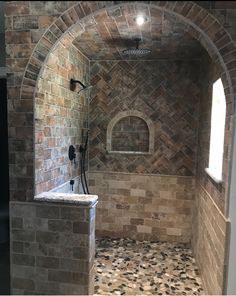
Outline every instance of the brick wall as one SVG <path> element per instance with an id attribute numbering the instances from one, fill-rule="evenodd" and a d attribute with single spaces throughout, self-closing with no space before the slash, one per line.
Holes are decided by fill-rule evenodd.
<path id="1" fill-rule="evenodd" d="M 202 80 L 205 85 L 204 90 L 201 97 L 199 115 L 198 162 L 196 181 L 196 195 L 193 210 L 192 241 L 192 248 L 201 273 L 205 291 L 208 294 L 214 294 L 218 295 L 224 293 L 226 256 L 227 228 L 228 227 L 226 215 L 225 216 L 226 195 L 228 180 L 228 172 L 223 165 L 223 182 L 218 184 L 204 171 L 208 167 L 210 140 L 211 118 L 212 94 L 212 85 L 220 76 L 220 72 L 217 65 L 206 59 L 202 71 L 203 75 Z M 228 151 L 225 144 L 224 157 L 224 163 L 229 158 Z M 230 122 L 226 117 L 225 134 L 226 138 Z"/>
<path id="2" fill-rule="evenodd" d="M 193 213 L 194 221 L 192 230 L 193 236 L 192 247 L 197 264 L 200 270 L 205 292 L 208 295 L 220 295 L 224 294 L 224 289 L 226 285 L 225 276 L 226 265 L 225 258 L 227 254 L 227 239 L 229 223 L 225 217 L 217 206 L 212 198 L 203 187 L 198 184 L 198 188 L 196 194 L 196 202 Z"/>
<path id="3" fill-rule="evenodd" d="M 97 207 L 96 222 L 96 229 L 97 235 L 106 235 L 114 237 L 128 237 L 139 240 L 150 240 L 173 241 L 189 243 L 191 236 L 191 229 L 192 209 L 194 194 L 195 182 L 193 177 L 154 175 L 102 172 L 89 172 L 89 179 L 90 191 L 99 195 L 99 202 Z"/>
<path id="4" fill-rule="evenodd" d="M 148 62 L 104 61 L 99 62 L 91 61 L 90 66 L 91 83 L 95 85 L 92 91 L 92 101 L 90 107 L 90 170 L 89 174 L 90 184 L 90 191 L 99 195 L 99 200 L 96 225 L 97 235 L 103 235 L 129 237 L 136 239 L 148 239 L 189 242 L 191 237 L 191 211 L 193 203 L 194 185 L 192 178 L 179 177 L 175 175 L 195 175 L 197 136 L 197 129 L 199 96 L 202 91 L 199 79 L 197 62 L 163 61 Z M 107 151 L 106 141 L 108 125 L 119 115 L 133 110 L 143 113 L 152 123 L 154 131 L 151 141 L 154 142 L 154 150 L 151 154 L 136 155 L 118 154 Z M 114 126 L 113 131 L 116 135 L 118 128 L 124 132 L 123 120 L 117 122 L 118 127 Z M 132 149 L 128 140 L 124 137 L 126 152 Z M 137 126 L 132 128 L 133 132 L 139 128 Z M 137 174 L 121 174 L 123 173 L 139 173 Z M 163 175 L 174 175 L 168 177 Z M 152 173 L 161 175 L 151 175 Z"/>
<path id="5" fill-rule="evenodd" d="M 198 62 L 168 61 L 137 62 L 131 61 L 107 61 L 95 62 L 91 61 L 90 66 L 91 83 L 95 85 L 91 95 L 93 99 L 90 106 L 90 127 L 91 131 L 90 138 L 90 169 L 94 170 L 124 172 L 141 173 L 155 173 L 173 175 L 194 175 L 196 162 L 197 125 L 199 94 L 200 94 L 198 74 Z M 154 154 L 141 156 L 133 155 L 127 155 L 107 153 L 106 140 L 106 132 L 108 124 L 118 113 L 127 110 L 136 110 L 141 112 L 145 115 L 153 122 L 154 128 Z"/>
<path id="6" fill-rule="evenodd" d="M 49 190 L 61 184 L 78 175 L 79 171 L 78 160 L 79 162 L 79 146 L 82 141 L 82 129 L 87 126 L 87 108 L 88 100 L 85 92 L 77 93 L 80 88 L 76 87 L 75 91 L 70 91 L 70 78 L 80 80 L 87 85 L 89 70 L 89 61 L 74 47 L 64 40 L 64 44 L 59 44 L 55 50 L 50 54 L 47 63 L 41 73 L 37 86 L 35 97 L 35 185 L 36 194 Z M 77 165 L 71 164 L 68 157 L 68 151 L 70 144 L 76 148 L 77 160 Z"/>
<path id="7" fill-rule="evenodd" d="M 55 41 L 55 37 L 52 34 L 46 38 L 42 36 L 49 26 L 60 14 L 71 6 L 73 2 L 67 1 L 63 1 L 56 3 L 52 1 L 45 2 L 21 1 L 17 2 L 8 1 L 5 7 L 5 19 L 6 63 L 8 70 L 8 76 L 7 80 L 8 88 L 8 108 L 9 142 L 10 196 L 11 200 L 32 200 L 34 195 L 34 123 L 34 94 L 37 77 L 40 71 L 40 66 L 45 60 L 51 48 Z M 36 56 L 32 59 L 32 63 L 26 72 L 27 64 L 39 40 L 43 41 L 44 46 L 38 46 Z"/>
<path id="8" fill-rule="evenodd" d="M 56 295 L 64 295 L 69 294 L 84 295 L 93 294 L 94 266 L 93 266 L 95 251 L 95 238 L 94 234 L 95 224 L 95 209 L 83 206 L 61 204 L 28 202 L 11 202 L 10 207 L 11 262 L 11 293 L 21 295 L 25 294 Z"/>

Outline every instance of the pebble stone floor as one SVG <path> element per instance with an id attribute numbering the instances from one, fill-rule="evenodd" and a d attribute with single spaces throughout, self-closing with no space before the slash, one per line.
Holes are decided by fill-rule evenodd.
<path id="1" fill-rule="evenodd" d="M 151 242 L 145 241 L 141 242 L 128 239 L 97 238 L 96 243 L 95 278 L 95 295 L 204 295 L 202 285 L 195 262 L 190 249 L 181 244 L 175 243 Z"/>

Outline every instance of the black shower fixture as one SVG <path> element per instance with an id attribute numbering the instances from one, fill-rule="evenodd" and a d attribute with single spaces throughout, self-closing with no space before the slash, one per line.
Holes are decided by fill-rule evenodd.
<path id="1" fill-rule="evenodd" d="M 150 53 L 151 53 L 151 49 L 145 48 L 139 48 L 139 44 L 141 40 L 141 38 L 135 38 L 134 40 L 136 44 L 136 48 L 129 48 L 122 51 L 122 54 L 132 56 L 141 56 L 146 55 Z"/>
<path id="2" fill-rule="evenodd" d="M 68 154 L 70 162 L 71 161 L 75 160 L 74 161 L 75 164 L 76 155 L 75 152 L 75 148 L 72 144 L 71 146 L 70 144 Z"/>
<path id="3" fill-rule="evenodd" d="M 73 77 L 70 81 L 70 90 L 73 91 L 75 90 L 77 82 L 82 88 L 79 92 L 83 90 L 91 88 L 93 86 L 86 86 L 79 80 L 74 80 Z"/>
<path id="4" fill-rule="evenodd" d="M 77 82 L 78 83 L 82 86 L 83 89 L 87 88 L 86 87 L 81 81 L 72 79 L 70 81 L 71 88 L 75 88 Z"/>
<path id="5" fill-rule="evenodd" d="M 80 154 L 80 164 L 81 178 L 81 182 L 84 194 L 89 194 L 89 191 L 86 176 L 85 165 L 86 155 L 88 144 L 88 142 L 89 130 L 87 130 L 85 138 L 85 143 L 82 143 L 80 146 L 80 150 L 79 148 Z M 84 130 L 82 130 L 82 142 L 84 138 Z"/>

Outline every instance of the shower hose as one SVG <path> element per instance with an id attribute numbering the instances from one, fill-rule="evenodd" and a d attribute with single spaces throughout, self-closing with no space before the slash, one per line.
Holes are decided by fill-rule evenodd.
<path id="1" fill-rule="evenodd" d="M 81 182 L 84 194 L 89 194 L 89 191 L 86 176 L 85 165 L 86 155 L 88 143 L 88 137 L 89 131 L 87 131 L 86 136 L 84 147 L 82 143 L 80 147 L 80 164 Z"/>

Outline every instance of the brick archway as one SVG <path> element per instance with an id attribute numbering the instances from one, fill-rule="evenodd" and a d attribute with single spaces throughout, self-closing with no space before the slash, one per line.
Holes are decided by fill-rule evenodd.
<path id="1" fill-rule="evenodd" d="M 75 4 L 58 17 L 45 32 L 34 49 L 27 65 L 25 71 L 22 81 L 21 90 L 21 98 L 28 98 L 34 96 L 36 82 L 40 71 L 47 59 L 48 54 L 54 49 L 58 42 L 65 38 L 73 41 L 81 30 L 81 23 L 96 15 L 100 14 L 103 18 L 106 11 L 111 12 L 119 7 L 126 6 L 127 10 L 131 7 L 145 6 L 150 8 L 152 16 L 155 18 L 155 14 L 162 10 L 176 16 L 184 22 L 187 26 L 186 31 L 201 43 L 213 60 L 221 65 L 222 69 L 221 77 L 223 78 L 226 95 L 227 104 L 233 103 L 234 86 L 232 70 L 234 66 L 235 45 L 230 36 L 218 21 L 208 12 L 193 2 L 185 1 L 165 1 L 157 3 L 153 2 L 149 5 L 141 1 L 135 4 L 127 3 L 116 4 L 112 2 L 103 5 L 103 8 L 99 2 L 82 1 L 81 3 Z M 233 105 L 231 112 L 228 109 L 228 115 L 233 115 Z"/>

